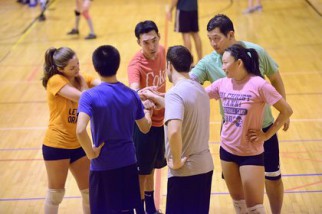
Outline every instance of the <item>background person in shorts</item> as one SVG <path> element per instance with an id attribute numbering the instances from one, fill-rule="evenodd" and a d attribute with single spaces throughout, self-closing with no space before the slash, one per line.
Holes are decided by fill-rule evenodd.
<path id="1" fill-rule="evenodd" d="M 198 0 L 171 0 L 171 3 L 169 9 L 166 14 L 168 20 L 171 21 L 172 19 L 172 12 L 174 8 L 176 8 L 175 19 L 175 32 L 180 32 L 182 35 L 184 46 L 188 48 L 190 52 L 192 49 L 191 40 L 190 36 L 193 38 L 197 54 L 199 61 L 202 57 L 202 43 L 199 34 L 198 11 Z"/>
<path id="2" fill-rule="evenodd" d="M 86 40 L 95 39 L 97 37 L 95 33 L 91 16 L 89 14 L 91 3 L 92 0 L 75 0 L 76 2 L 76 7 L 74 12 L 75 14 L 75 24 L 73 29 L 66 34 L 71 35 L 79 35 L 79 27 L 80 23 L 81 15 L 85 18 L 90 31 L 90 32 L 85 38 Z"/>
<path id="3" fill-rule="evenodd" d="M 153 21 L 147 20 L 137 24 L 135 28 L 135 34 L 138 43 L 142 49 L 138 51 L 129 63 L 128 68 L 128 76 L 130 88 L 137 91 L 146 87 L 155 86 L 160 93 L 164 93 L 166 88 L 165 63 L 165 50 L 159 43 L 160 37 L 158 29 L 156 25 Z M 166 161 L 164 157 L 164 129 L 163 125 L 164 113 L 164 109 L 154 109 L 152 117 L 152 126 L 150 130 L 147 134 L 143 134 L 136 125 L 133 137 L 136 149 L 136 153 L 138 160 L 139 174 L 142 205 L 145 201 L 146 212 L 149 214 L 157 212 L 154 201 L 154 169 L 166 166 Z"/>
<path id="4" fill-rule="evenodd" d="M 101 77 L 102 83 L 95 88 L 87 90 L 81 97 L 79 104 L 79 115 L 77 125 L 77 136 L 88 157 L 91 161 L 90 170 L 90 201 L 92 214 L 111 213 L 134 213 L 134 209 L 141 205 L 137 166 L 137 162 L 135 154 L 135 149 L 132 136 L 135 122 L 142 133 L 147 133 L 151 126 L 151 118 L 149 110 L 144 110 L 142 103 L 137 93 L 117 80 L 116 74 L 120 64 L 120 56 L 118 50 L 112 46 L 106 45 L 97 48 L 94 52 L 92 58 L 95 69 Z M 89 121 L 91 121 L 91 130 L 94 147 L 92 147 L 92 143 L 86 130 Z"/>

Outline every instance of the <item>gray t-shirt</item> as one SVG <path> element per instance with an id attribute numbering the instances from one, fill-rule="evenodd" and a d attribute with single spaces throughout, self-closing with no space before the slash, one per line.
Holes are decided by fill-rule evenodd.
<path id="1" fill-rule="evenodd" d="M 209 148 L 209 129 L 210 107 L 209 98 L 203 87 L 195 81 L 188 79 L 183 79 L 176 83 L 176 85 L 169 90 L 165 96 L 165 113 L 166 155 L 168 159 L 171 153 L 167 136 L 167 123 L 171 120 L 182 120 L 182 157 L 188 157 L 186 162 L 183 167 L 177 170 L 169 169 L 168 177 L 177 176 L 189 176 L 207 173 L 213 170 L 214 168 L 212 157 Z"/>

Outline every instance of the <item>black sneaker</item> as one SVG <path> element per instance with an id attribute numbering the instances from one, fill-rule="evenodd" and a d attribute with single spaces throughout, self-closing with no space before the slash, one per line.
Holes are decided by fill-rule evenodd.
<path id="1" fill-rule="evenodd" d="M 70 32 L 66 33 L 69 35 L 78 35 L 79 33 L 79 31 L 78 30 L 73 28 Z"/>
<path id="2" fill-rule="evenodd" d="M 40 14 L 40 16 L 38 18 L 39 21 L 41 22 L 46 20 L 46 18 L 44 14 Z"/>
<path id="3" fill-rule="evenodd" d="M 90 33 L 89 35 L 85 37 L 85 41 L 86 40 L 96 39 L 98 37 L 94 34 L 92 34 Z"/>

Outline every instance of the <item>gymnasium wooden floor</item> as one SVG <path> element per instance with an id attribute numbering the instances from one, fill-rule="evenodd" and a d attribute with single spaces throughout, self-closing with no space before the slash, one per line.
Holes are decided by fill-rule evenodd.
<path id="1" fill-rule="evenodd" d="M 65 35 L 74 24 L 74 1 L 53 0 L 46 12 L 47 20 L 43 22 L 35 21 L 40 9 L 18 4 L 13 0 L 0 0 L 0 174 L 0 213 L 42 213 L 47 182 L 45 168 L 42 158 L 41 147 L 48 120 L 48 112 L 45 91 L 40 82 L 45 50 L 50 47 L 69 46 L 77 52 L 83 72 L 94 73 L 91 63 L 91 53 L 97 46 L 104 44 L 112 44 L 120 50 L 122 61 L 118 76 L 119 80 L 127 84 L 126 66 L 138 48 L 133 30 L 137 22 L 148 19 L 154 20 L 159 27 L 162 45 L 169 46 L 182 43 L 181 35 L 173 32 L 173 23 L 167 23 L 165 19 L 165 6 L 168 1 L 152 0 L 94 0 L 91 11 L 98 39 L 86 42 L 83 38 L 89 33 L 84 19 L 81 20 L 81 34 L 78 38 Z M 206 34 L 206 24 L 216 13 L 225 13 L 234 21 L 237 39 L 251 41 L 262 45 L 280 65 L 280 71 L 286 87 L 287 99 L 294 111 L 291 121 L 291 127 L 287 132 L 279 131 L 281 164 L 285 189 L 283 213 L 322 213 L 322 42 L 321 0 L 315 0 L 318 6 L 314 7 L 304 0 L 263 0 L 264 12 L 244 16 L 241 12 L 247 5 L 247 0 L 199 0 L 200 32 L 203 44 L 203 55 L 212 52 Z M 212 190 L 210 213 L 233 213 L 232 203 L 226 187 L 220 176 L 221 171 L 218 158 L 219 138 L 219 119 L 218 104 L 212 101 L 211 129 L 210 146 L 214 159 L 215 167 Z M 66 195 L 60 207 L 60 213 L 81 213 L 81 197 L 74 180 L 70 174 L 66 186 Z M 165 211 L 167 168 L 158 172 L 156 182 L 156 205 Z M 270 213 L 267 197 L 265 196 L 266 212 Z"/>

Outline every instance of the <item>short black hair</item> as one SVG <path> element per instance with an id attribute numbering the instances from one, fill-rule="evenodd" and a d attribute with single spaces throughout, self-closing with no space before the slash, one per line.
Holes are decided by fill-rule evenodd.
<path id="1" fill-rule="evenodd" d="M 140 22 L 136 25 L 135 30 L 135 37 L 136 35 L 137 39 L 140 39 L 140 35 L 146 33 L 147 33 L 154 30 L 157 34 L 159 33 L 157 25 L 152 21 L 151 20 L 147 20 L 145 21 Z"/>
<path id="2" fill-rule="evenodd" d="M 211 18 L 207 25 L 207 30 L 208 32 L 213 30 L 218 27 L 221 33 L 223 33 L 226 37 L 230 31 L 234 31 L 234 27 L 232 22 L 230 18 L 227 16 L 223 14 L 217 14 L 219 15 L 215 15 L 212 19 Z"/>
<path id="3" fill-rule="evenodd" d="M 186 47 L 179 45 L 177 46 L 173 46 L 168 48 L 167 55 L 167 61 L 169 61 L 178 72 L 189 72 L 191 67 L 192 61 L 193 63 L 193 58 L 190 52 Z"/>
<path id="4" fill-rule="evenodd" d="M 105 45 L 98 47 L 93 53 L 92 57 L 92 61 L 95 69 L 99 74 L 100 76 L 107 77 L 112 76 L 116 74 L 120 64 L 120 55 L 117 49 L 114 47 L 110 45 Z"/>

